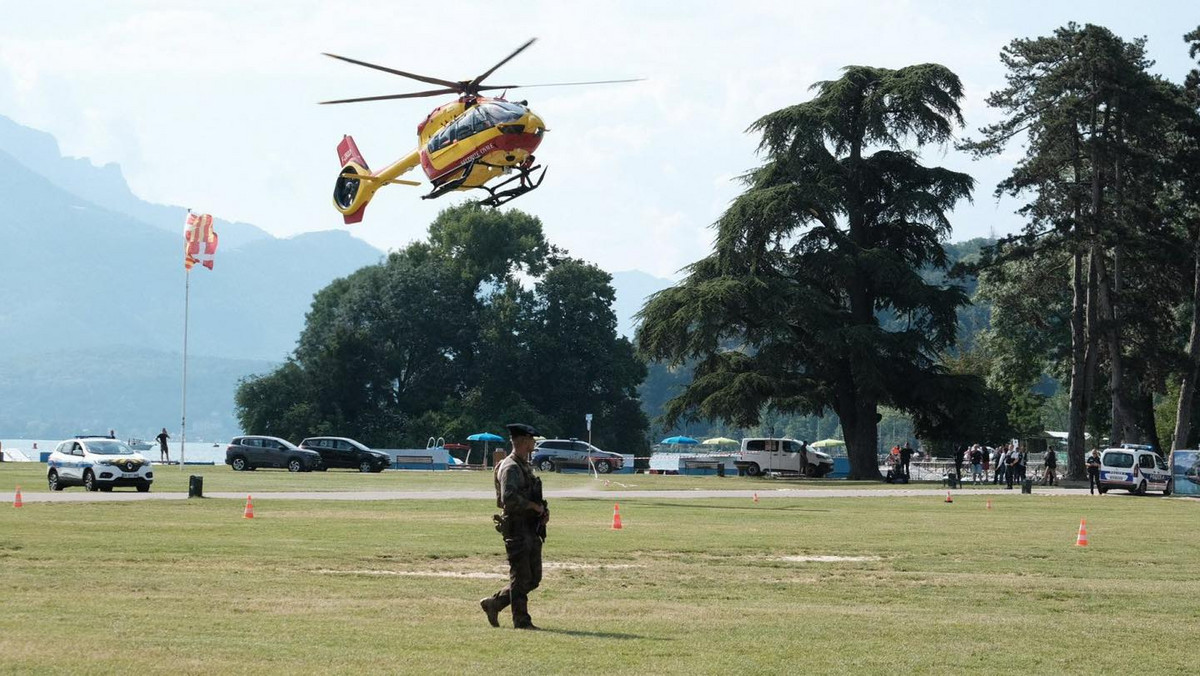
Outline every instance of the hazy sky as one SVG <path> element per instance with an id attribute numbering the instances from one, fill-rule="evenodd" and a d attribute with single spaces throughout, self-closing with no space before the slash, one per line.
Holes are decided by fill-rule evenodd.
<path id="1" fill-rule="evenodd" d="M 609 270 L 637 269 L 666 277 L 710 250 L 711 225 L 741 188 L 732 178 L 755 165 L 756 139 L 743 132 L 758 116 L 811 97 L 808 86 L 850 63 L 894 67 L 938 61 L 958 73 L 967 88 L 967 134 L 994 118 L 983 99 L 1003 82 L 998 50 L 1012 38 L 1042 35 L 1071 20 L 1104 24 L 1127 39 L 1145 35 L 1158 72 L 1179 81 L 1190 66 L 1181 35 L 1200 24 L 1196 2 L 954 2 L 944 1 L 618 2 L 410 2 L 79 0 L 48 4 L 0 0 L 0 114 L 56 135 L 65 154 L 120 164 L 134 192 L 150 201 L 180 205 L 255 224 L 277 235 L 345 227 L 329 202 L 338 167 L 335 148 L 343 133 L 352 133 L 373 169 L 389 163 L 415 146 L 415 124 L 445 98 L 318 107 L 319 100 L 412 91 L 425 85 L 321 57 L 323 50 L 447 79 L 467 79 L 483 71 L 531 36 L 540 40 L 491 78 L 498 85 L 646 76 L 647 82 L 599 87 L 514 90 L 510 99 L 526 98 L 551 129 L 537 155 L 550 169 L 542 188 L 511 204 L 541 218 L 552 241 Z M 353 234 L 385 250 L 421 237 L 438 210 L 467 199 L 467 192 L 421 201 L 428 188 L 393 186 L 379 192 Z M 1013 203 L 993 200 L 994 184 L 1007 173 L 1012 156 L 976 163 L 947 147 L 927 158 L 972 173 L 979 181 L 975 203 L 955 210 L 955 240 L 1017 229 Z"/>

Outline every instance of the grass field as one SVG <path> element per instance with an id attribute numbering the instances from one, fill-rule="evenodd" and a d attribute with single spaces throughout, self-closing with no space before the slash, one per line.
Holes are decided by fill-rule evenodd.
<path id="1" fill-rule="evenodd" d="M 488 628 L 476 601 L 502 585 L 506 569 L 486 501 L 331 502 L 274 500 L 259 492 L 254 520 L 241 519 L 243 503 L 236 500 L 1 506 L 0 519 L 0 672 L 203 673 L 625 673 L 1072 673 L 1103 672 L 1192 673 L 1200 611 L 1199 502 L 1162 498 L 998 496 L 989 512 L 982 496 L 959 495 L 953 505 L 932 498 L 763 500 L 633 500 L 620 503 L 625 530 L 610 530 L 612 503 L 601 500 L 555 501 L 543 584 L 530 601 L 540 633 Z M 1091 547 L 1074 547 L 1080 517 L 1088 518 Z"/>
<path id="2" fill-rule="evenodd" d="M 236 492 L 252 494 L 283 491 L 378 491 L 491 490 L 493 485 L 491 471 L 387 471 L 377 474 L 367 474 L 346 470 L 292 474 L 284 470 L 262 469 L 251 472 L 235 472 L 227 465 L 211 466 L 156 466 L 152 491 L 171 492 L 186 492 L 189 475 L 203 475 L 205 492 Z M 775 488 L 802 488 L 895 487 L 877 482 L 850 482 L 842 480 L 774 479 L 742 477 L 639 475 L 608 475 L 608 486 L 584 473 L 541 473 L 546 487 L 552 489 L 591 487 L 597 490 L 670 490 L 719 489 L 761 490 Z M 20 484 L 23 493 L 48 491 L 45 465 L 41 463 L 2 463 L 0 467 L 0 493 L 9 494 Z M 71 487 L 68 491 L 82 491 L 80 487 Z M 116 490 L 133 491 L 131 487 Z"/>

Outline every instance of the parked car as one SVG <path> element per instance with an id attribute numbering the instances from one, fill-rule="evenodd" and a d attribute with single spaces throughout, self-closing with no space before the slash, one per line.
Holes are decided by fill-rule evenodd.
<path id="1" fill-rule="evenodd" d="M 88 491 L 110 491 L 117 486 L 134 486 L 140 492 L 148 492 L 154 477 L 150 461 L 121 441 L 107 437 L 80 437 L 59 443 L 47 459 L 47 480 L 50 491 L 59 491 L 70 485 L 81 485 Z"/>
<path id="2" fill-rule="evenodd" d="M 261 467 L 275 467 L 286 468 L 291 472 L 310 471 L 321 468 L 321 457 L 316 451 L 300 448 L 283 439 L 269 436 L 243 436 L 232 439 L 226 450 L 226 463 L 236 471 L 252 470 Z"/>
<path id="3" fill-rule="evenodd" d="M 801 456 L 801 442 L 787 438 L 778 439 L 768 438 L 743 438 L 741 444 L 740 451 L 734 464 L 739 470 L 743 470 L 750 476 L 756 476 L 768 472 L 798 474 L 802 471 Z M 832 457 L 828 454 L 818 450 L 805 447 L 805 454 L 807 462 L 806 476 L 816 478 L 824 477 L 833 470 L 834 465 Z"/>
<path id="4" fill-rule="evenodd" d="M 532 465 L 543 471 L 553 471 L 557 468 L 591 469 L 594 465 L 596 472 L 603 474 L 623 468 L 624 458 L 620 454 L 604 451 L 588 443 L 574 439 L 548 439 L 537 442 L 532 459 Z"/>
<path id="5" fill-rule="evenodd" d="M 1101 459 L 1099 492 L 1106 493 L 1109 488 L 1124 488 L 1135 494 L 1144 495 L 1148 490 L 1161 491 L 1165 495 L 1170 495 L 1173 489 L 1171 472 L 1165 460 L 1149 446 L 1143 446 L 1126 444 L 1119 448 L 1109 448 L 1101 452 Z"/>
<path id="6" fill-rule="evenodd" d="M 371 472 L 381 472 L 393 463 L 388 454 L 373 450 L 352 439 L 337 437 L 314 437 L 305 439 L 300 443 L 299 448 L 316 451 L 322 459 L 322 470 L 329 468 L 354 468 L 364 473 Z"/>

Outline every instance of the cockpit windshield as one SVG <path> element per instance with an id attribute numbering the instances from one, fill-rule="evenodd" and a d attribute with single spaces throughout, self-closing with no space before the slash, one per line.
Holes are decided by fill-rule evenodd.
<path id="1" fill-rule="evenodd" d="M 426 151 L 433 153 L 456 141 L 464 139 L 497 125 L 514 121 L 526 114 L 526 109 L 518 104 L 502 101 L 489 101 L 475 106 L 435 134 L 428 143 Z"/>

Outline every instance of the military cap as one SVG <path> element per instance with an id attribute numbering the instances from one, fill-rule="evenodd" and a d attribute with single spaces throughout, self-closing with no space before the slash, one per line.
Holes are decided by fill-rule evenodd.
<path id="1" fill-rule="evenodd" d="M 521 423 L 513 423 L 504 425 L 509 430 L 510 437 L 514 437 L 526 436 L 533 437 L 537 435 L 535 428 L 529 425 Z"/>

